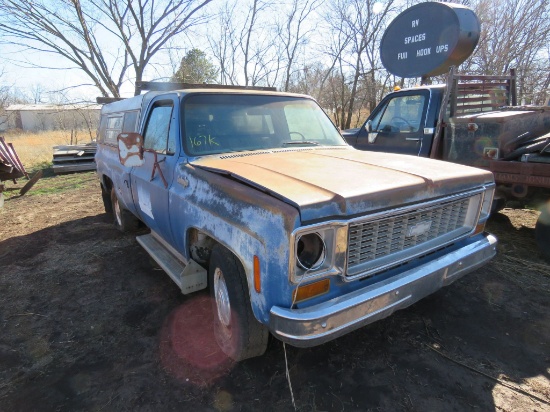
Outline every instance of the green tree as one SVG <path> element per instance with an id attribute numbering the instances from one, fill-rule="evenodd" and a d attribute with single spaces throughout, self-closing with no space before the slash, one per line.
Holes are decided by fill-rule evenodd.
<path id="1" fill-rule="evenodd" d="M 200 84 L 201 83 L 210 83 L 217 82 L 218 70 L 208 58 L 204 52 L 199 49 L 193 48 L 182 58 L 179 68 L 173 76 L 171 81 Z"/>

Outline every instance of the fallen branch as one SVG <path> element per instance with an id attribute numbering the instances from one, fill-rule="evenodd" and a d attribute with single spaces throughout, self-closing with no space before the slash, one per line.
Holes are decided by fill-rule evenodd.
<path id="1" fill-rule="evenodd" d="M 548 265 L 542 264 L 537 263 L 518 258 L 511 256 L 504 256 L 504 259 L 514 262 L 517 262 L 517 264 L 528 267 L 529 268 L 539 270 L 543 272 L 544 273 L 548 273 Z"/>
<path id="2" fill-rule="evenodd" d="M 491 380 L 518 393 L 522 394 L 532 399 L 542 403 L 550 406 L 550 402 L 539 397 L 522 389 L 515 386 L 509 384 L 500 379 L 487 374 L 464 363 L 454 359 L 450 357 L 444 353 L 438 350 L 430 345 L 424 343 L 422 344 L 438 354 L 456 364 L 466 368 Z"/>

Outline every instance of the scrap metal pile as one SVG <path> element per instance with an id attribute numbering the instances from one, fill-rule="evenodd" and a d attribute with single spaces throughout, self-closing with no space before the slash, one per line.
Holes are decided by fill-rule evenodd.
<path id="1" fill-rule="evenodd" d="M 82 145 L 74 145 L 54 146 L 53 161 L 53 169 L 55 173 L 65 173 L 82 171 L 95 170 L 96 166 L 94 157 L 96 152 L 97 145 L 93 143 Z"/>
<path id="2" fill-rule="evenodd" d="M 16 181 L 16 179 L 24 176 L 28 178 L 28 175 L 15 150 L 12 144 L 6 142 L 4 138 L 0 136 L 0 207 L 3 207 L 3 192 L 5 188 L 2 182 L 8 180 Z"/>
<path id="3" fill-rule="evenodd" d="M 0 136 L 0 181 L 13 180 L 24 176 L 28 178 L 28 175 L 15 150 L 12 143 L 7 143 L 4 138 Z"/>
<path id="4" fill-rule="evenodd" d="M 25 169 L 14 148 L 12 143 L 7 143 L 4 138 L 0 136 L 0 207 L 2 207 L 4 203 L 4 197 L 2 192 L 6 189 L 2 182 L 12 179 L 15 184 L 17 179 L 24 176 L 29 180 L 29 175 Z M 24 195 L 42 176 L 42 171 L 38 171 L 21 189 L 19 193 L 20 196 Z"/>
<path id="5" fill-rule="evenodd" d="M 519 160 L 523 162 L 540 163 L 550 163 L 550 133 L 534 138 L 527 132 L 515 139 L 517 145 L 516 149 L 506 156 L 505 155 L 504 160 Z"/>

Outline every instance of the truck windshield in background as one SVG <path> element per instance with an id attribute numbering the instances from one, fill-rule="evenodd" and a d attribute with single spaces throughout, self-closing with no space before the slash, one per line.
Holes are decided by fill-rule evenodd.
<path id="1" fill-rule="evenodd" d="M 184 128 L 184 146 L 187 153 L 194 156 L 249 150 L 271 149 L 287 147 L 314 146 L 340 146 L 346 144 L 334 125 L 318 105 L 310 99 L 281 96 L 220 94 L 199 94 L 188 96 L 182 105 Z"/>
<path id="2" fill-rule="evenodd" d="M 380 111 L 376 115 L 372 120 L 373 130 L 382 132 L 407 133 L 411 133 L 418 132 L 421 123 L 424 106 L 425 95 L 406 95 L 391 99 L 385 109 Z"/>

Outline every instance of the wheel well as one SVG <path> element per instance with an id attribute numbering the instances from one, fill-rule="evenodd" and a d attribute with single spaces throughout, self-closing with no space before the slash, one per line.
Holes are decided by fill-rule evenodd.
<path id="1" fill-rule="evenodd" d="M 101 186 L 102 190 L 109 195 L 113 187 L 113 183 L 111 179 L 108 176 L 104 175 L 102 177 Z"/>
<path id="2" fill-rule="evenodd" d="M 192 259 L 203 266 L 208 267 L 209 262 L 211 253 L 213 248 L 216 244 L 222 244 L 207 234 L 195 228 L 191 228 L 188 233 L 188 238 L 189 252 Z"/>
<path id="3" fill-rule="evenodd" d="M 226 245 L 205 232 L 202 231 L 196 228 L 191 228 L 188 232 L 188 239 L 189 251 L 191 258 L 202 266 L 208 269 L 211 254 L 215 245 L 220 245 L 226 249 L 236 257 L 242 267 L 245 267 L 242 261 L 236 253 Z"/>

